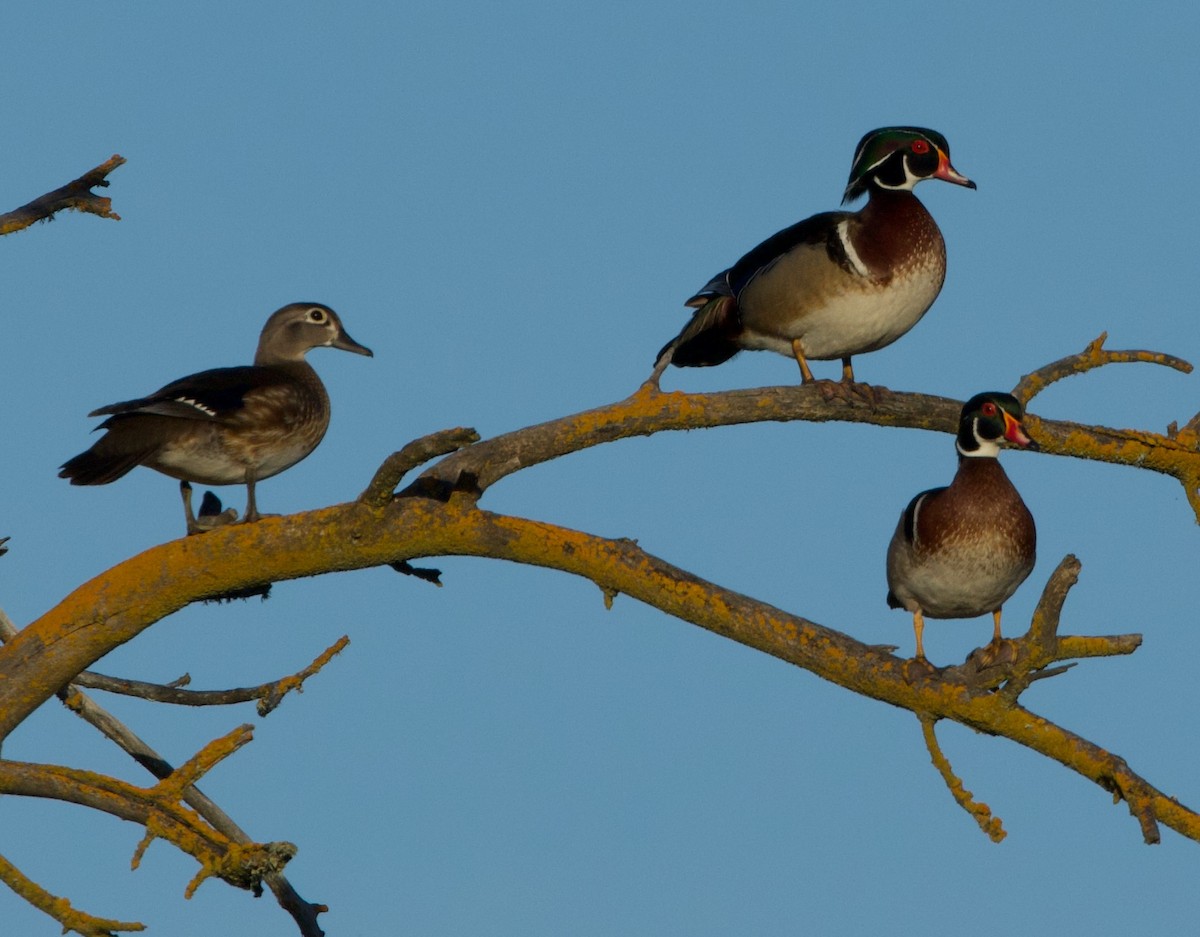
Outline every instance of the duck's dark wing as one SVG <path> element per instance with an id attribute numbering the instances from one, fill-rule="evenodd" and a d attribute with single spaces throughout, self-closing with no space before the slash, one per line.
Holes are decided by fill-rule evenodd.
<path id="1" fill-rule="evenodd" d="M 155 415 L 182 419 L 222 421 L 243 408 L 247 394 L 279 380 L 269 368 L 250 366 L 215 369 L 197 373 L 171 383 L 147 397 L 112 404 L 93 411 L 89 416 L 110 416 L 102 426 L 107 427 L 116 419 L 137 414 Z"/>
<path id="2" fill-rule="evenodd" d="M 677 366 L 708 366 L 723 363 L 740 350 L 741 323 L 737 300 L 747 285 L 757 277 L 766 273 L 784 256 L 797 249 L 828 251 L 834 261 L 845 267 L 849 263 L 837 233 L 837 226 L 852 214 L 845 212 L 826 212 L 812 216 L 774 234 L 742 257 L 730 268 L 719 273 L 685 303 L 698 310 L 678 336 L 658 353 L 659 359 L 674 345 L 671 360 Z"/>
<path id="3" fill-rule="evenodd" d="M 794 250 L 803 248 L 829 251 L 838 265 L 846 265 L 846 259 L 836 227 L 853 213 L 832 211 L 816 214 L 774 234 L 745 255 L 727 271 L 726 275 L 731 295 L 739 296 L 751 280 L 767 271 L 781 258 Z"/>

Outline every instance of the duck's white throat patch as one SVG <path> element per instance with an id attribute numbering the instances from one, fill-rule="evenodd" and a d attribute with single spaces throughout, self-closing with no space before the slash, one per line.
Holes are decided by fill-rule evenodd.
<path id="1" fill-rule="evenodd" d="M 960 455 L 970 458 L 997 458 L 1001 448 L 996 440 L 986 439 L 980 436 L 978 426 L 978 417 L 972 420 L 972 434 L 976 443 L 976 448 L 971 451 L 964 450 L 962 446 L 956 440 L 956 449 Z"/>

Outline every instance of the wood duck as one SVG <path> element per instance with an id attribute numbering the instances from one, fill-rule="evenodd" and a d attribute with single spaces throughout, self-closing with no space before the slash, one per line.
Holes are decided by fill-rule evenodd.
<path id="1" fill-rule="evenodd" d="M 263 327 L 253 365 L 209 370 L 172 382 L 150 396 L 98 408 L 88 416 L 109 416 L 98 428 L 107 431 L 89 450 L 64 463 L 58 475 L 76 485 L 109 484 L 140 464 L 180 480 L 189 534 L 236 519 L 236 511 L 220 515 L 224 521 L 196 520 L 191 510 L 191 481 L 212 485 L 246 484 L 248 493 L 245 522 L 258 519 L 254 487 L 259 480 L 276 475 L 305 458 L 321 441 L 329 423 L 330 407 L 326 389 L 304 356 L 312 348 L 326 346 L 372 357 L 372 351 L 349 337 L 333 309 L 317 303 L 292 303 L 276 311 Z"/>
<path id="2" fill-rule="evenodd" d="M 930 307 L 940 291 L 946 272 L 945 245 L 939 228 L 912 190 L 923 179 L 939 179 L 973 189 L 977 186 L 951 166 L 947 139 L 930 129 L 891 126 L 866 133 L 856 150 L 843 205 L 866 193 L 868 201 L 859 212 L 822 212 L 776 233 L 715 277 L 685 304 L 697 310 L 682 332 L 661 350 L 649 382 L 656 386 L 668 363 L 683 367 L 719 365 L 743 349 L 766 349 L 796 358 L 804 383 L 814 380 L 807 361 L 841 359 L 845 384 L 854 382 L 851 356 L 884 348 L 911 329 Z"/>
<path id="3" fill-rule="evenodd" d="M 1040 448 L 1022 430 L 1022 405 L 1008 393 L 993 392 L 976 395 L 962 407 L 957 435 L 958 468 L 951 485 L 922 492 L 912 499 L 901 516 L 887 552 L 888 606 L 907 609 L 913 614 L 917 659 L 924 662 L 923 635 L 924 619 L 970 618 L 992 612 L 995 632 L 988 648 L 993 659 L 1001 650 L 1001 607 L 1030 573 L 1035 563 L 1036 533 L 1033 517 L 997 460 L 1001 440 L 1026 449 Z"/>

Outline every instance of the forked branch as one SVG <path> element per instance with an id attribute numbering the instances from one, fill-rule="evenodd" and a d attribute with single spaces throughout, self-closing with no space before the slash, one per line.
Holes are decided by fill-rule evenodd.
<path id="1" fill-rule="evenodd" d="M 1110 351 L 1103 348 L 1108 333 L 1103 332 L 1081 352 L 1064 357 L 1023 376 L 1014 389 L 1013 394 L 1026 407 L 1032 398 L 1052 383 L 1108 364 L 1119 363 L 1148 363 L 1166 366 L 1187 374 L 1193 370 L 1192 365 L 1183 359 L 1164 353 L 1141 350 Z"/>
<path id="2" fill-rule="evenodd" d="M 912 711 L 923 721 L 934 760 L 965 807 L 971 803 L 931 735 L 934 722 L 948 720 L 1013 740 L 1063 764 L 1126 800 L 1147 841 L 1156 841 L 1161 823 L 1200 843 L 1200 816 L 1150 785 L 1118 757 L 1021 707 L 1017 697 L 1033 680 L 1062 671 L 1065 660 L 1133 652 L 1139 636 L 1058 636 L 1059 614 L 1079 565 L 1069 557 L 1052 576 L 1027 635 L 1011 663 L 985 671 L 970 663 L 913 680 L 901 659 L 844 634 L 695 577 L 645 552 L 631 540 L 610 540 L 536 521 L 479 510 L 479 500 L 490 486 L 513 472 L 595 445 L 655 432 L 770 420 L 847 421 L 955 432 L 959 401 L 878 389 L 872 396 L 828 396 L 810 385 L 704 394 L 661 393 L 645 386 L 626 400 L 472 444 L 470 431 L 453 430 L 414 442 L 386 460 L 358 500 L 288 517 L 271 517 L 151 548 L 84 584 L 0 649 L 0 709 L 0 740 L 33 710 L 107 652 L 188 603 L 284 580 L 443 555 L 486 556 L 559 570 L 589 579 L 608 597 L 623 593 L 670 614 L 794 664 L 851 691 Z M 1182 479 L 1200 478 L 1200 452 L 1194 438 L 1032 419 L 1029 428 L 1046 452 L 1152 469 Z M 0 791 L 72 799 L 115 812 L 119 808 L 159 837 L 165 820 L 145 804 L 146 792 L 128 785 L 93 794 L 82 776 L 51 774 L 54 769 L 0 761 Z M 195 817 L 196 830 L 168 811 L 172 843 L 202 857 L 202 874 L 253 880 L 287 858 L 287 847 L 250 849 Z M 1184 369 L 1179 360 L 1144 352 L 1106 353 L 1096 341 L 1083 353 L 1090 367 L 1123 360 L 1150 360 Z M 398 495 L 393 493 L 402 477 L 440 452 L 450 452 Z M 186 770 L 151 802 L 185 795 L 195 777 Z M 1065 369 L 1058 362 L 1024 387 L 1030 396 Z M 42 794 L 22 772 L 33 771 Z"/>
<path id="3" fill-rule="evenodd" d="M 759 422 L 849 422 L 955 433 L 961 402 L 939 397 L 874 388 L 874 394 L 827 396 L 820 383 L 737 390 L 711 394 L 663 393 L 645 384 L 625 400 L 494 437 L 454 453 L 431 467 L 401 494 L 432 495 L 454 491 L 482 493 L 502 478 L 528 467 L 588 448 L 620 439 L 663 432 Z M 1170 475 L 1183 483 L 1198 522 L 1200 518 L 1200 437 L 1180 431 L 1174 435 L 1049 420 L 1027 413 L 1027 427 L 1045 453 L 1120 464 Z M 1079 354 L 1065 358 L 1025 376 L 1015 390 L 1029 396 L 1053 380 L 1112 363 L 1154 362 L 1187 373 L 1192 365 L 1169 354 L 1143 351 L 1103 351 L 1103 335 Z"/>

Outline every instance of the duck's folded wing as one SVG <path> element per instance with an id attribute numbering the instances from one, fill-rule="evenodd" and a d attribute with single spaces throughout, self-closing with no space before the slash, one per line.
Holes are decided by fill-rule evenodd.
<path id="1" fill-rule="evenodd" d="M 135 414 L 156 415 L 182 419 L 224 421 L 242 409 L 247 395 L 270 381 L 271 375 L 265 368 L 252 366 L 216 369 L 198 373 L 168 384 L 153 394 L 143 398 L 115 403 L 95 410 L 88 416 L 104 416 L 117 417 Z"/>

